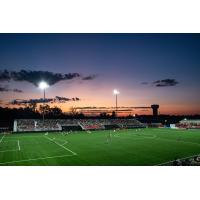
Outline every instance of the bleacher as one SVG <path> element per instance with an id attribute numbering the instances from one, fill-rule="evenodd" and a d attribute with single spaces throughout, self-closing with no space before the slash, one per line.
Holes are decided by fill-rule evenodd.
<path id="1" fill-rule="evenodd" d="M 178 124 L 175 125 L 179 128 L 188 129 L 200 129 L 200 119 L 185 119 L 181 120 Z"/>
<path id="2" fill-rule="evenodd" d="M 79 119 L 79 124 L 82 128 L 84 130 L 98 130 L 105 129 L 105 127 L 103 123 L 99 120 L 95 119 L 81 119 L 80 121 Z"/>
<path id="3" fill-rule="evenodd" d="M 121 128 L 141 128 L 145 127 L 144 124 L 143 124 L 137 120 L 135 119 L 116 119 L 112 121 L 112 124 L 116 124 L 117 125 Z"/>
<path id="4" fill-rule="evenodd" d="M 18 119 L 14 121 L 14 125 L 13 130 L 15 132 L 29 132 L 50 131 L 59 131 L 66 130 L 64 131 L 77 130 L 102 130 L 107 129 L 128 128 L 142 128 L 146 127 L 142 123 L 135 119 L 45 119 L 44 121 L 41 119 Z"/>

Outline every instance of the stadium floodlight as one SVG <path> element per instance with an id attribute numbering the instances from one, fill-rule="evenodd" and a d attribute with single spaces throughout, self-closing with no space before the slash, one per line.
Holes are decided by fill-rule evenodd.
<path id="1" fill-rule="evenodd" d="M 44 102 L 45 100 L 45 88 L 46 90 L 49 86 L 46 82 L 42 81 L 39 83 L 39 88 L 44 91 Z"/>
<path id="2" fill-rule="evenodd" d="M 114 95 L 118 95 L 120 92 L 116 89 L 114 89 L 113 92 Z"/>
<path id="3" fill-rule="evenodd" d="M 49 86 L 46 82 L 42 81 L 39 83 L 39 88 L 43 90 L 47 89 Z"/>
<path id="4" fill-rule="evenodd" d="M 44 94 L 43 99 L 43 127 L 44 125 L 44 112 L 45 98 L 45 88 L 46 90 L 49 86 L 46 82 L 42 81 L 39 83 L 39 87 L 42 91 L 43 89 L 43 96 Z"/>
<path id="5" fill-rule="evenodd" d="M 116 111 L 116 117 L 117 115 L 118 105 L 118 101 L 117 97 L 119 93 L 120 95 L 120 92 L 116 89 L 114 89 L 113 92 L 114 96 L 115 94 L 116 100 L 116 107 L 115 105 Z"/>

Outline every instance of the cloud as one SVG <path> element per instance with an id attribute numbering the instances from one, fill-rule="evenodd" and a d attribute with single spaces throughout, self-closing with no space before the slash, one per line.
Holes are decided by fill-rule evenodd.
<path id="1" fill-rule="evenodd" d="M 49 103 L 53 101 L 53 99 L 51 98 L 46 98 L 45 100 L 42 98 L 38 99 L 31 99 L 27 100 L 15 99 L 10 102 L 11 104 L 16 105 L 24 105 L 22 104 L 26 105 L 24 104 L 39 103 Z"/>
<path id="2" fill-rule="evenodd" d="M 10 79 L 10 73 L 6 70 L 2 71 L 0 71 L 0 81 L 9 81 Z"/>
<path id="3" fill-rule="evenodd" d="M 55 100 L 60 101 L 70 101 L 72 99 L 69 98 L 56 96 L 55 99 Z"/>
<path id="4" fill-rule="evenodd" d="M 83 77 L 82 80 L 92 80 L 96 78 L 98 76 L 96 75 L 88 75 L 90 76 Z"/>
<path id="5" fill-rule="evenodd" d="M 10 76 L 12 80 L 17 81 L 26 81 L 31 83 L 35 85 L 36 86 L 38 86 L 38 83 L 42 80 L 46 81 L 49 85 L 53 85 L 60 81 L 65 80 L 70 80 L 75 78 L 80 77 L 80 74 L 76 73 L 70 73 L 66 74 L 54 73 L 46 71 L 30 71 L 22 70 L 18 72 L 10 72 Z"/>
<path id="6" fill-rule="evenodd" d="M 178 84 L 180 82 L 178 82 L 174 79 L 164 79 L 162 80 L 158 80 L 153 82 L 152 84 L 157 87 L 163 87 L 174 86 Z"/>
<path id="7" fill-rule="evenodd" d="M 0 92 L 11 92 L 22 93 L 23 91 L 19 89 L 11 89 L 7 87 L 9 86 L 0 86 Z"/>
<path id="8" fill-rule="evenodd" d="M 14 89 L 11 91 L 15 92 L 22 93 L 23 91 L 19 89 Z"/>
<path id="9" fill-rule="evenodd" d="M 80 101 L 80 98 L 76 97 L 72 98 L 62 97 L 57 96 L 54 98 L 48 98 L 42 99 L 44 98 L 34 99 L 30 99 L 26 100 L 20 99 L 15 99 L 10 102 L 10 104 L 15 105 L 24 105 L 34 103 L 38 104 L 36 103 L 65 103 L 69 101 Z"/>
<path id="10" fill-rule="evenodd" d="M 38 83 L 43 80 L 44 81 L 46 81 L 49 85 L 53 85 L 61 81 L 66 80 L 70 80 L 78 78 L 82 78 L 82 80 L 92 80 L 97 76 L 95 75 L 91 75 L 84 77 L 82 77 L 82 75 L 78 73 L 69 73 L 65 74 L 59 73 L 55 73 L 47 71 L 34 71 L 28 70 L 12 71 L 2 70 L 4 71 L 0 71 L 0 81 L 8 81 L 12 80 L 17 81 L 25 81 L 31 83 L 36 86 L 38 86 Z"/>
<path id="11" fill-rule="evenodd" d="M 152 86 L 159 87 L 164 87 L 175 86 L 180 83 L 178 81 L 174 79 L 171 79 L 167 78 L 169 79 L 164 79 L 155 81 L 151 83 L 149 82 L 144 82 L 140 83 L 143 85 L 147 85 L 151 84 Z"/>
<path id="12" fill-rule="evenodd" d="M 61 103 L 61 102 L 64 103 L 68 101 L 80 101 L 80 98 L 76 97 L 72 98 L 61 97 L 57 96 L 55 97 L 55 101 L 57 101 Z"/>
<path id="13" fill-rule="evenodd" d="M 148 82 L 143 82 L 140 84 L 144 85 L 148 85 Z"/>

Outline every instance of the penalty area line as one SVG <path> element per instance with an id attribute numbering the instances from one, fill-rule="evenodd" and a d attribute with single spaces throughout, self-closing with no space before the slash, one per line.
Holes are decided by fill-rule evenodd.
<path id="1" fill-rule="evenodd" d="M 74 155 L 77 155 L 77 153 L 76 153 L 62 145 L 58 143 L 50 138 L 46 136 L 44 136 L 44 137 L 52 142 L 53 142 L 64 149 L 70 152 Z"/>

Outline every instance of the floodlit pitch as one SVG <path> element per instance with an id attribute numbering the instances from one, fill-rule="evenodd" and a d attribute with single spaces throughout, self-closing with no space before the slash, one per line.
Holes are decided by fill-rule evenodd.
<path id="1" fill-rule="evenodd" d="M 161 165 L 178 158 L 184 158 L 200 154 L 200 130 L 182 130 L 160 129 L 148 129 L 134 129 L 114 131 L 113 130 L 99 131 L 92 131 L 89 133 L 83 131 L 70 133 L 66 132 L 58 133 L 26 133 L 22 134 L 0 135 L 0 165 L 35 165 L 78 166 L 99 166 L 106 165 L 111 166 L 116 165 L 118 166 L 123 165 L 127 166 L 142 165 Z"/>

